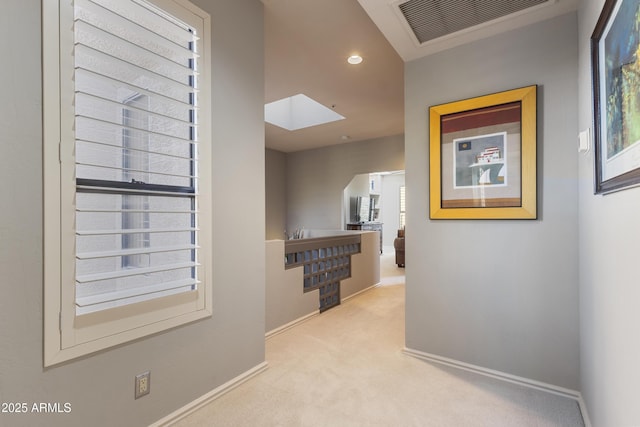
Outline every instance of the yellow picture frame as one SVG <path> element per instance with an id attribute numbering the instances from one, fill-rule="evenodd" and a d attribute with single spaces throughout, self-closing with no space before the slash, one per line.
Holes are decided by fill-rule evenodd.
<path id="1" fill-rule="evenodd" d="M 430 219 L 537 219 L 537 85 L 525 87 L 429 107 L 430 143 Z"/>

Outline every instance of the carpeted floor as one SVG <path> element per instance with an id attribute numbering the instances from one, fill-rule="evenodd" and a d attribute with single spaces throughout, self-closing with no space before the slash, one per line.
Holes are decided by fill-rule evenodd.
<path id="1" fill-rule="evenodd" d="M 381 258 L 382 285 L 349 300 L 343 304 L 267 340 L 266 345 L 267 370 L 221 397 L 177 424 L 182 427 L 197 426 L 284 426 L 318 427 L 381 426 L 510 426 L 583 426 L 578 404 L 575 400 L 501 381 L 481 375 L 419 360 L 402 353 L 404 342 L 404 271 L 393 266 L 393 248 Z"/>

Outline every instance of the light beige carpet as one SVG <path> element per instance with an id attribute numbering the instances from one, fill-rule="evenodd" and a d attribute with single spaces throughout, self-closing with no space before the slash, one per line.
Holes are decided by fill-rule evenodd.
<path id="1" fill-rule="evenodd" d="M 347 301 L 343 304 L 267 340 L 265 353 L 270 368 L 176 424 L 183 427 L 192 426 L 310 426 L 386 426 L 583 426 L 578 404 L 575 400 L 501 381 L 477 374 L 419 360 L 402 353 L 404 342 L 404 285 L 386 283 Z M 403 272 L 389 265 L 388 252 L 383 258 L 385 277 L 393 277 Z"/>

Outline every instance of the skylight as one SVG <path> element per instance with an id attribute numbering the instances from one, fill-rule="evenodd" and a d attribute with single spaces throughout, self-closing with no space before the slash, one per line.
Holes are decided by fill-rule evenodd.
<path id="1" fill-rule="evenodd" d="M 272 102 L 265 105 L 265 121 L 272 124 L 290 131 L 296 130 L 344 119 L 346 118 L 331 109 L 323 105 L 303 94 L 299 94 Z"/>

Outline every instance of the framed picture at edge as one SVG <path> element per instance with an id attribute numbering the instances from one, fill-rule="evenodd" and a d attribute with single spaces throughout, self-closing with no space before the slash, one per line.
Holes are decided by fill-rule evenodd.
<path id="1" fill-rule="evenodd" d="M 592 74 L 594 110 L 595 169 L 595 193 L 606 193 L 640 185 L 640 2 L 636 0 L 606 0 L 591 38 Z"/>
<path id="2" fill-rule="evenodd" d="M 536 105 L 537 85 L 525 87 L 464 100 L 429 107 L 430 143 L 430 219 L 537 219 L 536 142 Z"/>

